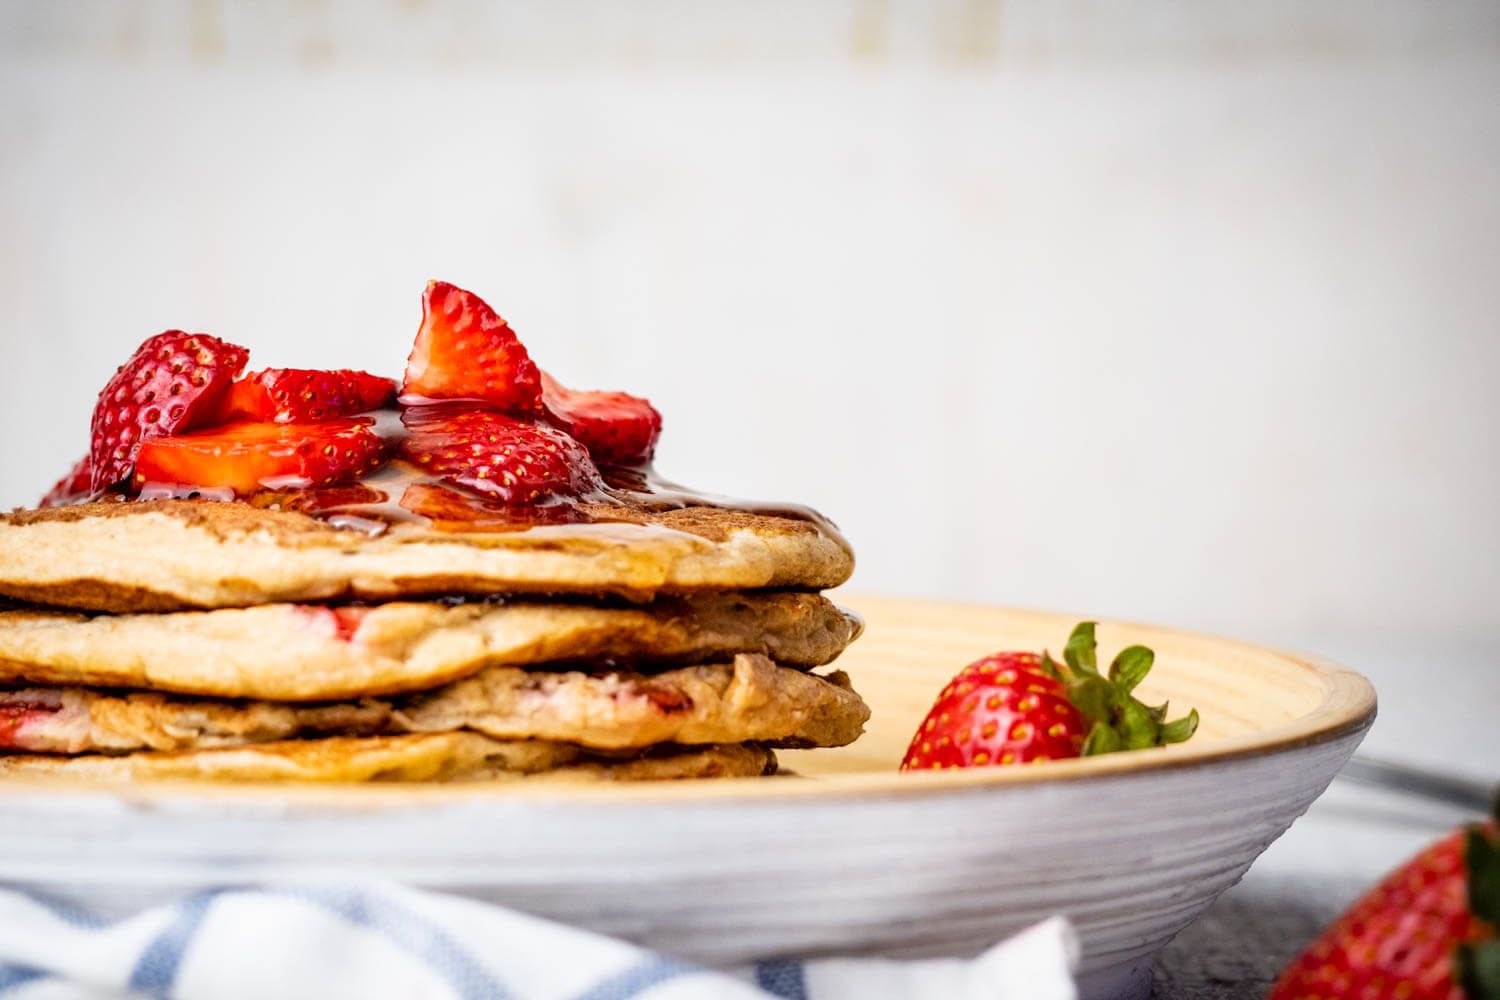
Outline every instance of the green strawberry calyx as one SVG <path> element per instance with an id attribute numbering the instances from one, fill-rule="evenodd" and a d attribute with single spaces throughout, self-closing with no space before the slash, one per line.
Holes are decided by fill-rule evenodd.
<path id="1" fill-rule="evenodd" d="M 1500 1000 L 1500 939 L 1494 936 L 1500 928 L 1500 839 L 1496 832 L 1496 821 L 1488 825 L 1472 825 L 1466 834 L 1465 857 L 1469 877 L 1468 892 L 1470 913 L 1488 926 L 1488 937 L 1461 945 L 1457 951 L 1455 965 L 1457 977 L 1468 1000 Z M 1500 823 L 1500 796 L 1494 806 L 1495 820 Z"/>
<path id="2" fill-rule="evenodd" d="M 1081 750 L 1082 756 L 1163 746 L 1188 740 L 1196 731 L 1199 719 L 1196 709 L 1171 722 L 1165 721 L 1169 705 L 1147 706 L 1131 693 L 1148 674 L 1154 662 L 1154 651 L 1138 644 L 1121 650 L 1104 674 L 1098 668 L 1095 632 L 1097 623 L 1088 621 L 1076 625 L 1063 651 L 1064 663 L 1057 663 L 1047 652 L 1042 655 L 1042 669 L 1066 686 L 1067 698 L 1092 726 Z"/>

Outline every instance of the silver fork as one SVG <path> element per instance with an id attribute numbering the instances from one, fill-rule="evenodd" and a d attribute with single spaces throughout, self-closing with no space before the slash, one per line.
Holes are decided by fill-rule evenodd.
<path id="1" fill-rule="evenodd" d="M 1488 785 L 1481 781 L 1443 774 L 1422 768 L 1357 755 L 1348 761 L 1337 777 L 1343 780 L 1419 796 L 1483 814 L 1489 814 L 1500 796 L 1500 785 Z"/>

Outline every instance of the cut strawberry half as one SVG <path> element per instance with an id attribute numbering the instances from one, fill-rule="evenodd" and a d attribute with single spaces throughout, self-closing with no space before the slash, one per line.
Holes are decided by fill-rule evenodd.
<path id="1" fill-rule="evenodd" d="M 491 411 L 437 406 L 407 408 L 402 417 L 409 433 L 402 443 L 403 454 L 426 472 L 511 504 L 536 504 L 551 498 L 576 497 L 601 487 L 602 481 L 585 447 L 564 432 Z"/>
<path id="2" fill-rule="evenodd" d="M 187 430 L 202 422 L 204 416 L 214 412 L 231 383 L 248 361 L 248 350 L 207 335 L 173 330 L 148 338 L 108 382 L 101 393 L 93 415 L 91 431 L 91 491 L 97 493 L 129 477 L 143 441 Z"/>
<path id="3" fill-rule="evenodd" d="M 572 436 L 587 446 L 594 459 L 603 464 L 630 465 L 643 464 L 651 459 L 662 425 L 661 415 L 648 400 L 621 392 L 581 391 L 569 389 L 544 372 L 542 376 L 542 398 L 547 414 Z"/>
<path id="4" fill-rule="evenodd" d="M 222 411 L 222 418 L 266 422 L 312 422 L 366 412 L 386 405 L 394 398 L 396 387 L 393 380 L 356 370 L 267 369 L 248 374 L 230 387 Z"/>
<path id="5" fill-rule="evenodd" d="M 443 282 L 429 282 L 423 297 L 424 316 L 406 370 L 401 393 L 402 403 L 419 404 L 433 400 L 475 400 L 507 412 L 528 413 L 539 409 L 541 394 L 539 371 L 511 327 L 477 295 Z"/>
<path id="6" fill-rule="evenodd" d="M 40 502 L 39 506 L 44 508 L 69 504 L 83 500 L 92 493 L 92 461 L 90 455 L 84 455 L 67 474 L 58 481 Z"/>
<path id="7" fill-rule="evenodd" d="M 305 488 L 353 481 L 374 469 L 383 460 L 384 442 L 371 431 L 367 420 L 338 420 L 312 424 L 236 423 L 201 432 L 151 440 L 143 443 L 137 460 L 136 486 L 149 482 L 208 488 L 228 488 L 242 495 L 265 489 Z"/>

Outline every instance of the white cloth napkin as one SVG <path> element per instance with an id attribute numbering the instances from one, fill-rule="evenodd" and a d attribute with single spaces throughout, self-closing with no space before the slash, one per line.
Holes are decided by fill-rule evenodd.
<path id="1" fill-rule="evenodd" d="M 945 1000 L 1073 1000 L 1077 945 L 1072 929 L 1062 917 L 1048 920 L 969 960 L 894 961 L 875 959 L 764 961 L 747 968 L 712 970 L 664 957 L 621 941 L 476 901 L 379 882 L 340 882 L 217 889 L 114 921 L 21 891 L 0 890 L 0 997 L 4 1000 L 75 1000 L 132 997 L 216 1000 L 412 998 L 418 1000 L 681 1000 L 696 998 L 813 1000 L 941 997 Z"/>

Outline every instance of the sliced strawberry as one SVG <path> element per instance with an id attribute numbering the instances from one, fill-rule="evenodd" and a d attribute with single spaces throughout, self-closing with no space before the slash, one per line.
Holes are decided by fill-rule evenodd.
<path id="1" fill-rule="evenodd" d="M 543 506 L 517 506 L 432 483 L 417 482 L 407 486 L 399 502 L 402 508 L 427 519 L 439 531 L 470 532 L 502 532 L 526 530 L 541 524 L 584 523 L 590 519 L 573 504 L 554 503 Z"/>
<path id="2" fill-rule="evenodd" d="M 92 419 L 91 448 L 92 469 L 91 490 L 96 493 L 130 477 L 142 441 L 191 429 L 216 408 L 229 386 L 248 360 L 248 350 L 207 335 L 173 330 L 148 338 L 107 383 L 99 397 Z"/>
<path id="3" fill-rule="evenodd" d="M 87 497 L 92 491 L 92 463 L 90 455 L 86 455 L 75 464 L 72 470 L 59 480 L 40 502 L 39 507 L 53 507 L 77 502 Z"/>
<path id="4" fill-rule="evenodd" d="M 439 407 L 408 407 L 402 417 L 410 435 L 402 443 L 403 454 L 425 471 L 510 504 L 535 504 L 550 497 L 575 497 L 598 488 L 602 481 L 585 447 L 562 431 L 486 410 Z"/>
<path id="5" fill-rule="evenodd" d="M 364 620 L 373 609 L 365 606 L 349 606 L 299 605 L 297 609 L 314 621 L 321 628 L 326 628 L 337 638 L 347 642 L 352 641 Z"/>
<path id="6" fill-rule="evenodd" d="M 345 419 L 312 424 L 233 423 L 201 432 L 147 441 L 142 445 L 137 463 L 136 486 L 151 482 L 209 488 L 228 488 L 243 496 L 264 488 L 281 489 L 328 485 L 356 480 L 376 467 L 383 459 L 384 441 L 371 431 L 367 421 Z"/>
<path id="7" fill-rule="evenodd" d="M 648 400 L 621 392 L 579 391 L 568 389 L 544 372 L 542 378 L 543 403 L 548 414 L 573 437 L 585 444 L 596 461 L 606 464 L 629 465 L 645 463 L 651 459 L 662 425 L 661 415 Z"/>
<path id="8" fill-rule="evenodd" d="M 26 731 L 54 719 L 64 708 L 60 692 L 55 689 L 32 689 L 0 692 L 0 749 L 37 749 L 35 739 L 29 739 Z M 54 749 L 43 744 L 39 749 Z"/>
<path id="9" fill-rule="evenodd" d="M 352 641 L 364 620 L 373 609 L 362 606 L 338 606 L 331 609 L 333 616 L 337 623 L 337 633 L 340 638 L 346 641 Z"/>
<path id="10" fill-rule="evenodd" d="M 356 370 L 267 369 L 248 374 L 230 387 L 222 412 L 224 418 L 268 422 L 311 422 L 360 413 L 384 406 L 393 399 L 396 388 L 393 380 Z"/>
<path id="11" fill-rule="evenodd" d="M 419 404 L 425 401 L 460 399 L 480 401 L 503 411 L 521 413 L 533 412 L 540 406 L 541 389 L 538 369 L 508 324 L 477 295 L 443 282 L 429 282 L 423 298 L 424 316 L 408 363 L 401 392 L 403 402 Z"/>
<path id="12" fill-rule="evenodd" d="M 264 509 L 283 510 L 309 514 L 320 514 L 337 511 L 341 508 L 348 508 L 381 504 L 389 499 L 386 493 L 363 483 L 355 483 L 328 487 L 298 488 L 261 491 L 246 500 L 252 505 Z"/>

